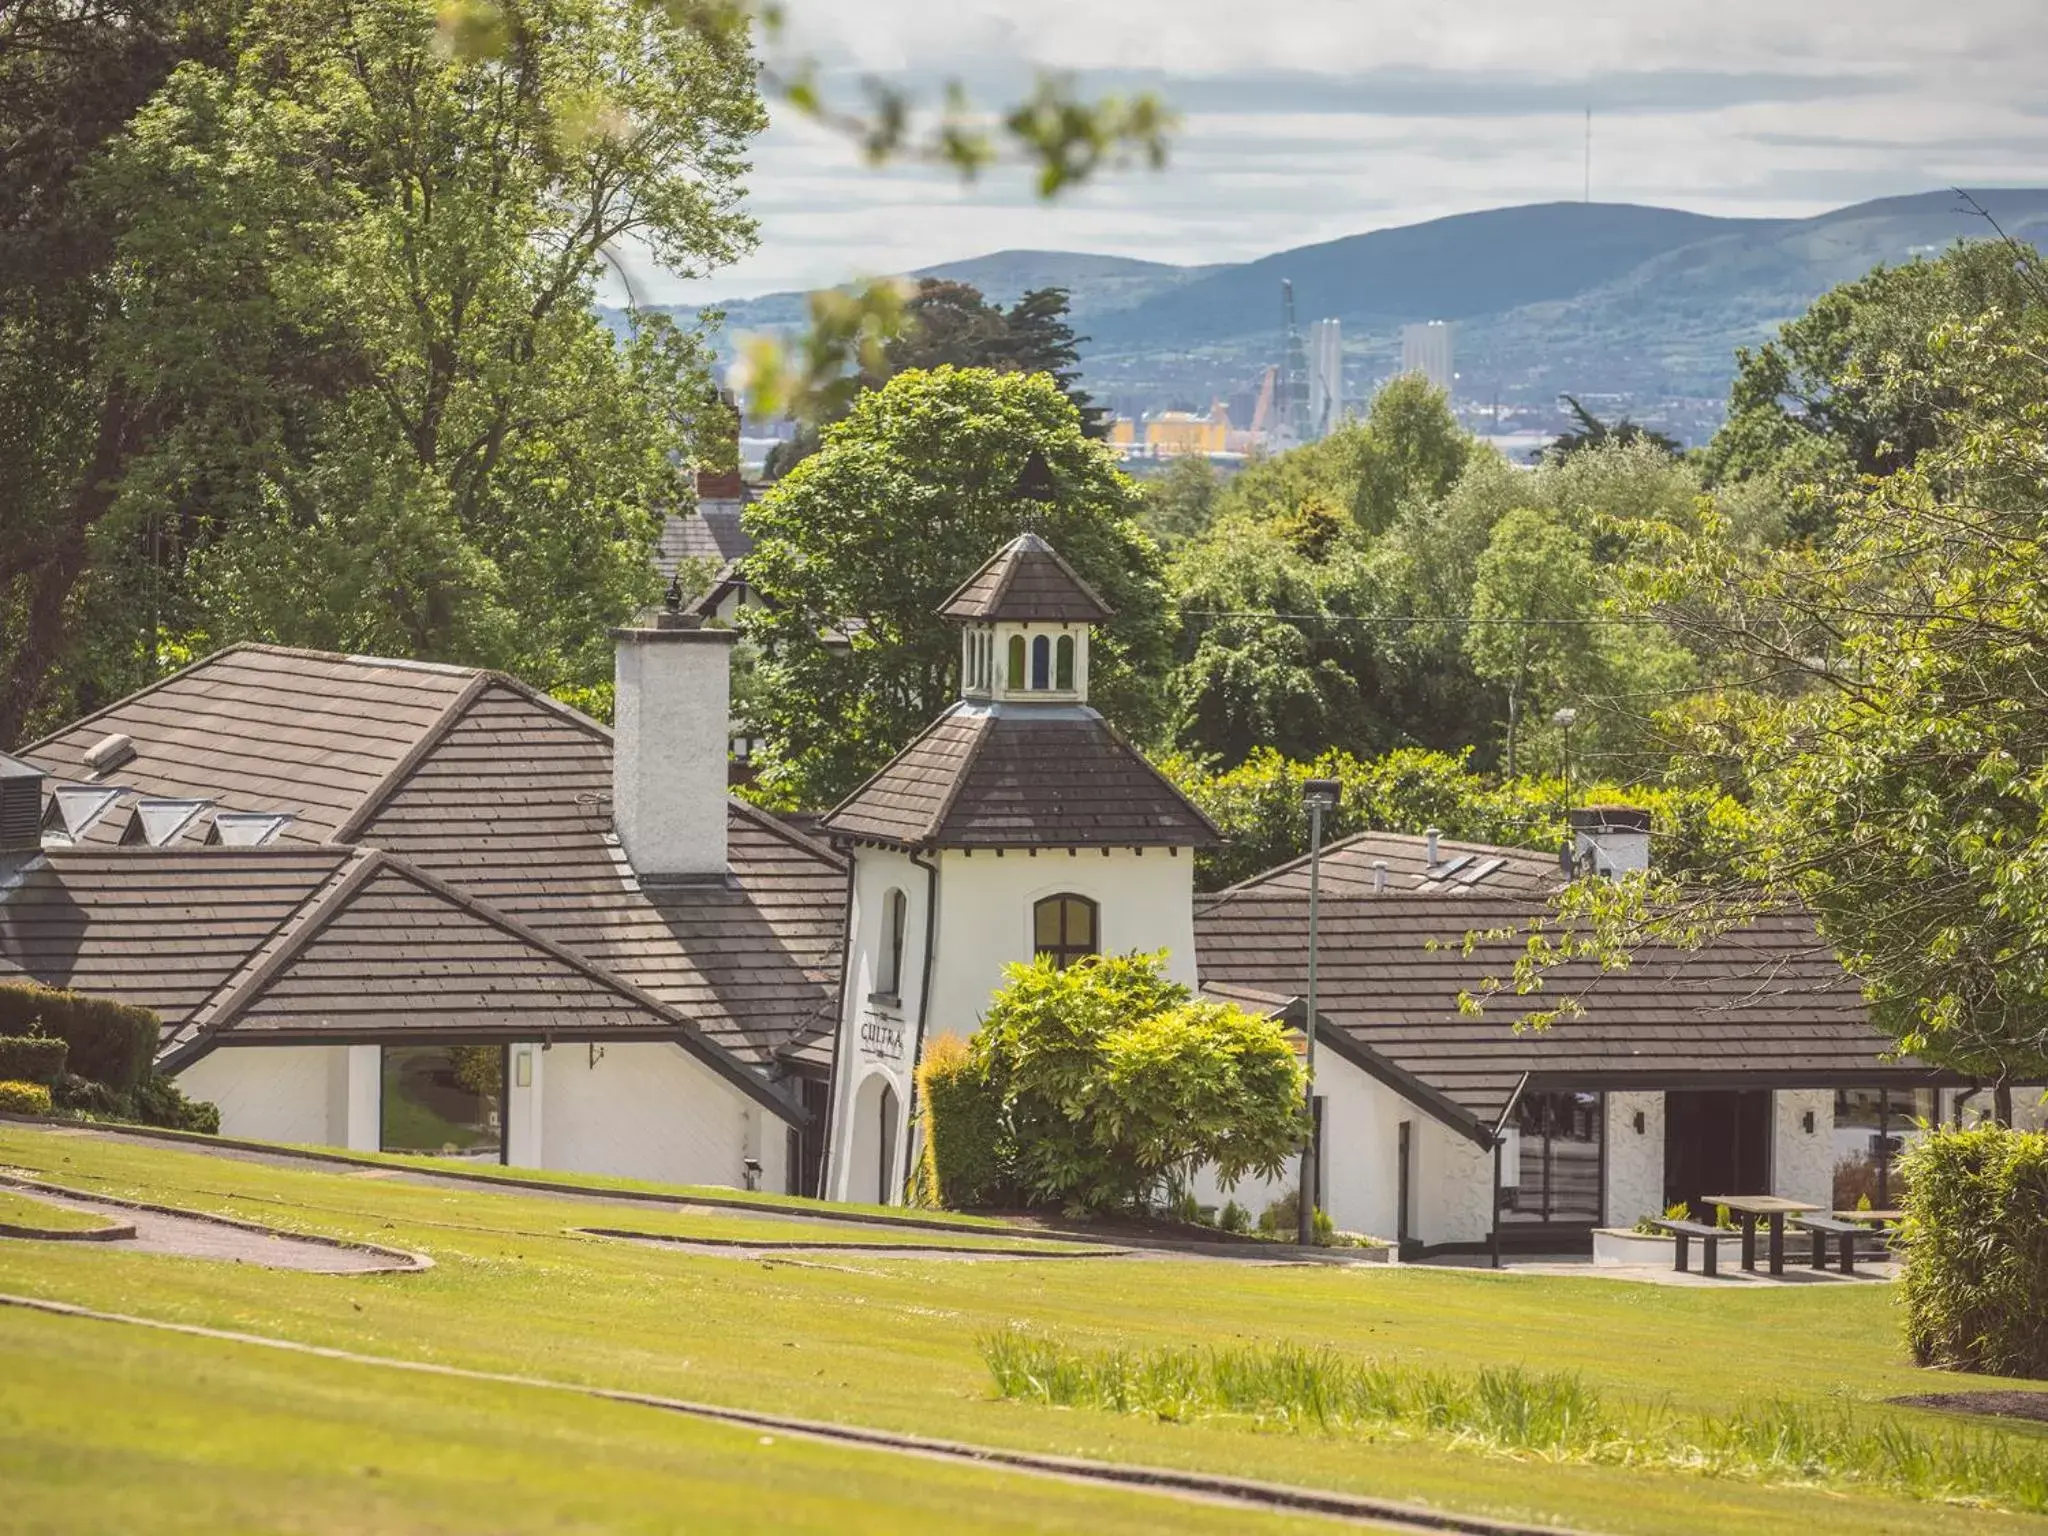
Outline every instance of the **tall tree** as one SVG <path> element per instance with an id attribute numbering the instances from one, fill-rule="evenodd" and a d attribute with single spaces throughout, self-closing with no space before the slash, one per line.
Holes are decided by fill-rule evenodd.
<path id="1" fill-rule="evenodd" d="M 1561 458 L 1592 448 L 1612 445 L 1621 446 L 1643 443 L 1675 457 L 1683 451 L 1681 443 L 1668 435 L 1637 423 L 1626 415 L 1611 423 L 1602 420 L 1584 406 L 1576 396 L 1565 394 L 1560 397 L 1566 405 L 1576 425 L 1560 435 L 1539 455 Z"/>
<path id="2" fill-rule="evenodd" d="M 58 606 L 60 635 L 91 634 L 93 614 L 129 628 L 129 673 L 146 675 L 159 639 L 200 644 L 244 636 L 508 666 L 547 686 L 575 686 L 604 674 L 603 628 L 648 594 L 648 550 L 704 394 L 705 355 L 692 339 L 653 319 L 616 344 L 589 308 L 601 264 L 628 239 L 678 273 L 703 273 L 748 248 L 753 226 L 736 210 L 745 144 L 762 121 L 745 34 L 616 0 L 535 0 L 499 11 L 505 47 L 481 59 L 442 47 L 433 16 L 410 0 L 362 0 L 348 6 L 256 0 L 239 19 L 222 60 L 179 67 L 93 166 L 88 195 L 119 215 L 102 364 L 107 392 L 149 406 L 115 474 L 90 464 L 69 473 L 105 502 L 87 537 L 106 557 L 78 563 Z M 12 735 L 37 698 L 56 711 L 111 678 L 51 676 L 61 648 L 14 642 L 16 686 L 0 729 Z M 144 608 L 125 598 L 136 547 L 148 551 L 154 601 Z"/>
<path id="3" fill-rule="evenodd" d="M 745 513 L 756 542 L 747 571 L 767 606 L 749 611 L 748 627 L 762 649 L 762 730 L 771 744 L 761 792 L 783 803 L 808 807 L 829 804 L 886 761 L 958 695 L 959 633 L 935 612 L 947 596 L 1028 522 L 1117 610 L 1091 648 L 1090 700 L 1130 732 L 1148 737 L 1157 725 L 1166 659 L 1165 600 L 1158 551 L 1134 520 L 1139 494 L 1101 446 L 1083 438 L 1073 407 L 1046 375 L 943 368 L 905 372 L 858 398 L 848 418 L 826 429 L 822 446 Z M 1048 504 L 1019 499 L 1018 477 L 1035 449 L 1049 464 L 1056 494 Z"/>

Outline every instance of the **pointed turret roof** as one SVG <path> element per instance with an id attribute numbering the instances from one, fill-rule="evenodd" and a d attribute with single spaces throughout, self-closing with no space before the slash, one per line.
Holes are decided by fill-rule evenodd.
<path id="1" fill-rule="evenodd" d="M 1027 531 L 1006 545 L 947 599 L 938 612 L 945 618 L 966 621 L 1059 622 L 1098 623 L 1111 618 L 1114 612 L 1043 538 Z"/>

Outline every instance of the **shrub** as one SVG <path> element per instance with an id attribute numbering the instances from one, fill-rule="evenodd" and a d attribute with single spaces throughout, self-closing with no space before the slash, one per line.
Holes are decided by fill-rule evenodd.
<path id="1" fill-rule="evenodd" d="M 51 1084 L 52 1101 L 57 1109 L 107 1116 L 119 1116 L 126 1114 L 127 1104 L 125 1097 L 105 1085 L 70 1072 L 63 1072 Z"/>
<path id="2" fill-rule="evenodd" d="M 1251 1213 L 1245 1207 L 1232 1198 L 1223 1206 L 1218 1219 L 1218 1226 L 1223 1231 L 1235 1234 L 1244 1234 L 1250 1231 L 1252 1223 Z"/>
<path id="3" fill-rule="evenodd" d="M 1226 1187 L 1250 1173 L 1278 1174 L 1304 1134 L 1301 1071 L 1279 1022 L 1224 1004 L 1196 1001 L 1189 989 L 1164 977 L 1162 954 L 1088 957 L 1062 970 L 1045 958 L 1009 967 L 972 1043 L 972 1054 L 1001 1103 L 1015 1181 L 1024 1198 L 1082 1210 L 1137 1207 L 1163 1190 L 1184 1189 L 1195 1167 L 1210 1166 Z"/>
<path id="4" fill-rule="evenodd" d="M 63 1072 L 68 1046 L 62 1039 L 42 1036 L 0 1036 L 0 1081 L 18 1081 L 50 1085 Z"/>
<path id="5" fill-rule="evenodd" d="M 36 1116 L 48 1116 L 52 1111 L 52 1102 L 49 1088 L 43 1084 L 18 1081 L 0 1081 L 0 1113 Z"/>
<path id="6" fill-rule="evenodd" d="M 2048 1378 L 2048 1215 L 2048 1134 L 1987 1125 L 1967 1130 L 1936 1129 L 1908 1150 L 1901 1162 L 1908 1178 L 1902 1239 L 1908 1257 L 1902 1285 L 1908 1341 L 1918 1363 L 2010 1376 Z"/>
<path id="7" fill-rule="evenodd" d="M 964 1041 L 949 1032 L 929 1041 L 916 1073 L 924 1117 L 923 1153 L 919 1171 L 918 1196 L 921 1204 L 959 1208 L 1000 1204 L 1008 1193 L 1001 1101 Z"/>
<path id="8" fill-rule="evenodd" d="M 68 1070 L 124 1093 L 131 1091 L 148 1071 L 160 1039 L 160 1021 L 149 1009 L 27 983 L 0 983 L 0 1031 L 9 1034 L 40 1034 L 58 1037 L 68 1043 Z"/>
<path id="9" fill-rule="evenodd" d="M 1268 1204 L 1258 1218 L 1258 1230 L 1263 1236 L 1294 1242 L 1298 1236 L 1299 1191 L 1290 1192 Z M 1331 1246 L 1334 1239 L 1334 1221 L 1325 1210 L 1317 1207 L 1311 1218 L 1312 1241 L 1319 1246 Z"/>
<path id="10" fill-rule="evenodd" d="M 152 1072 L 146 1076 L 129 1097 L 128 1116 L 146 1125 L 217 1135 L 220 1128 L 220 1114 L 217 1106 L 208 1102 L 190 1099 L 168 1078 Z"/>

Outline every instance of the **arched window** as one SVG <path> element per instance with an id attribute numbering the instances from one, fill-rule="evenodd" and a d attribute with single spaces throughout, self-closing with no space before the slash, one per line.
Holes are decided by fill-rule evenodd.
<path id="1" fill-rule="evenodd" d="M 891 889 L 884 898 L 881 946 L 877 960 L 876 991 L 878 995 L 894 998 L 900 995 L 902 961 L 907 923 L 907 899 L 902 889 Z"/>
<path id="2" fill-rule="evenodd" d="M 1051 687 L 1051 644 L 1048 637 L 1042 635 L 1035 638 L 1032 643 L 1032 670 L 1031 687 L 1035 690 L 1042 690 Z"/>
<path id="3" fill-rule="evenodd" d="M 1024 638 L 1020 635 L 1012 635 L 1008 645 L 1008 672 L 1007 685 L 1010 690 L 1021 691 L 1025 688 L 1026 650 Z"/>
<path id="4" fill-rule="evenodd" d="M 1055 685 L 1057 689 L 1071 691 L 1075 686 L 1075 643 L 1072 635 L 1060 635 L 1055 646 Z"/>
<path id="5" fill-rule="evenodd" d="M 1033 905 L 1034 953 L 1050 956 L 1057 968 L 1063 969 L 1077 959 L 1099 952 L 1098 909 L 1094 901 L 1078 895 L 1062 894 L 1042 899 Z"/>

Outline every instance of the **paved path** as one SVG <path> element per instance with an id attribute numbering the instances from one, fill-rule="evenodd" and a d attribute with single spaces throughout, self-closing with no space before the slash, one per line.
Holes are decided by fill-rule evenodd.
<path id="1" fill-rule="evenodd" d="M 1019 1451 L 689 1401 L 651 1394 L 355 1352 L 266 1336 L 103 1311 L 45 1299 L 0 1293 L 0 1304 L 100 1324 L 125 1325 L 242 1346 L 271 1349 L 374 1368 L 415 1372 L 524 1389 L 567 1392 L 817 1441 L 927 1459 L 971 1463 L 1068 1481 L 1115 1486 L 1187 1501 L 1327 1517 L 1376 1530 L 1403 1533 L 1461 1533 L 1465 1536 L 1574 1536 L 1568 1528 L 1503 1522 L 1338 1492 L 1205 1473 Z"/>

